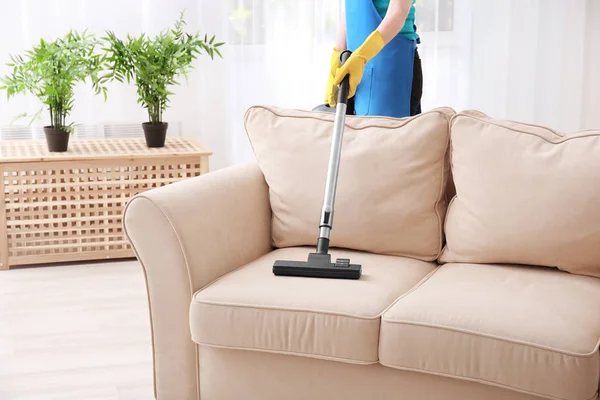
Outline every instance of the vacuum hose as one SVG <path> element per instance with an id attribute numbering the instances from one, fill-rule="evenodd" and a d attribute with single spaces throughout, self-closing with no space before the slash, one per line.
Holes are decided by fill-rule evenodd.
<path id="1" fill-rule="evenodd" d="M 339 86 L 337 103 L 348 104 L 349 87 L 350 89 L 349 80 L 349 73 L 343 79 Z M 353 53 L 347 49 L 340 54 L 340 61 L 341 65 L 345 64 L 345 63 L 351 55 Z"/>
<path id="2" fill-rule="evenodd" d="M 327 254 L 329 249 L 330 233 L 333 226 L 333 214 L 338 173 L 341 155 L 342 140 L 344 127 L 344 118 L 347 110 L 347 106 L 349 91 L 349 75 L 346 75 L 339 85 L 335 119 L 334 120 L 334 130 L 330 154 L 323 207 L 321 213 L 321 219 L 319 227 L 319 236 L 317 242 L 317 253 L 322 254 Z M 340 61 L 343 66 L 353 52 L 346 50 L 340 54 Z"/>

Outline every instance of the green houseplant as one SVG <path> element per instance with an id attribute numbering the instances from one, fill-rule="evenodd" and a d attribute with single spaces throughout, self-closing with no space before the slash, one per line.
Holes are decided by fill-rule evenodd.
<path id="1" fill-rule="evenodd" d="M 23 93 L 30 93 L 35 95 L 45 106 L 33 115 L 32 121 L 40 116 L 45 107 L 49 113 L 50 125 L 43 127 L 49 151 L 67 151 L 69 138 L 74 129 L 74 124 L 67 121 L 74 104 L 74 90 L 76 85 L 90 79 L 96 94 L 103 93 L 106 100 L 107 90 L 102 84 L 101 74 L 104 64 L 104 56 L 95 52 L 97 47 L 102 43 L 91 34 L 72 31 L 65 36 L 52 41 L 41 39 L 39 43 L 31 49 L 26 51 L 24 56 L 18 55 L 11 55 L 12 62 L 7 65 L 12 66 L 12 72 L 1 79 L 2 83 L 1 89 L 6 90 L 8 98 Z M 24 114 L 19 117 L 28 116 Z"/>
<path id="2" fill-rule="evenodd" d="M 173 93 L 168 89 L 172 86 L 180 84 L 177 79 L 181 76 L 187 77 L 192 68 L 192 62 L 200 55 L 205 53 L 213 59 L 215 54 L 222 58 L 218 48 L 225 43 L 215 43 L 215 36 L 209 39 L 206 35 L 202 39 L 199 33 L 192 34 L 184 32 L 185 21 L 182 13 L 172 29 L 166 29 L 152 38 L 143 33 L 137 37 L 127 36 L 125 40 L 119 38 L 113 32 L 109 31 L 104 39 L 107 45 L 105 49 L 110 72 L 104 77 L 122 82 L 128 82 L 135 81 L 138 97 L 138 103 L 147 109 L 149 121 L 142 124 L 148 147 L 163 147 L 169 123 L 163 121 L 163 112 L 168 106 L 169 98 Z"/>

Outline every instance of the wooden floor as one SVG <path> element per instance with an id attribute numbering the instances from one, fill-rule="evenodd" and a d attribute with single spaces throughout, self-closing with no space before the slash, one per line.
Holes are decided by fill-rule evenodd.
<path id="1" fill-rule="evenodd" d="M 152 400 L 152 365 L 149 320 L 144 280 L 141 268 L 136 261 L 44 267 L 0 271 L 0 400 Z"/>

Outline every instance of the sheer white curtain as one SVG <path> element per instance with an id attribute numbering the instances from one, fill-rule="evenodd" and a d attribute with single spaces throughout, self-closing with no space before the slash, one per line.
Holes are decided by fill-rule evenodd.
<path id="1" fill-rule="evenodd" d="M 62 36 L 72 29 L 81 31 L 86 30 L 102 37 L 107 29 L 122 35 L 127 33 L 138 34 L 144 31 L 151 33 L 170 26 L 177 18 L 180 11 L 191 2 L 180 1 L 172 7 L 161 1 L 128 0 L 124 1 L 113 0 L 97 1 L 62 0 L 23 0 L 16 2 L 2 2 L 0 18 L 0 74 L 4 75 L 11 70 L 4 64 L 9 61 L 9 54 L 22 54 L 42 38 L 49 40 Z M 75 102 L 70 121 L 83 125 L 75 136 L 84 136 L 92 131 L 97 124 L 131 124 L 139 129 L 139 123 L 147 119 L 147 113 L 136 103 L 137 97 L 134 87 L 114 83 L 110 88 L 108 101 L 104 102 L 101 96 L 93 96 L 89 85 L 79 85 L 76 90 Z M 8 128 L 15 116 L 25 112 L 31 114 L 39 110 L 42 105 L 32 96 L 20 95 L 8 101 L 3 91 L 0 97 L 0 139 L 15 138 L 20 134 L 25 135 L 27 130 L 23 129 L 15 131 L 14 126 L 27 126 L 28 118 L 12 123 L 13 130 Z M 167 118 L 176 125 L 171 129 L 175 135 L 183 114 L 181 103 L 186 104 L 185 98 L 193 94 L 186 86 L 176 89 L 177 94 L 174 98 L 173 107 Z M 34 122 L 34 127 L 50 123 L 44 111 L 42 120 Z M 33 128 L 30 132 L 34 138 L 41 138 L 43 134 L 41 130 Z M 195 10 L 188 10 L 187 18 L 193 21 L 196 17 Z"/>
<path id="2" fill-rule="evenodd" d="M 210 1 L 199 1 L 198 13 L 201 26 L 210 31 L 218 31 L 228 43 L 224 53 L 225 59 L 211 64 L 205 72 L 207 77 L 203 81 L 200 112 L 202 129 L 214 138 L 211 143 L 216 152 L 221 152 L 227 156 L 223 163 L 245 162 L 253 157 L 243 125 L 244 113 L 248 107 L 258 104 L 267 104 L 293 108 L 310 109 L 323 101 L 328 64 L 335 41 L 337 26 L 338 0 L 246 0 Z"/>
<path id="3" fill-rule="evenodd" d="M 600 104 L 600 2 L 593 0 L 512 0 L 508 1 L 474 0 L 465 1 L 455 0 L 454 19 L 454 37 L 447 42 L 440 31 L 424 38 L 425 102 L 427 106 L 448 104 L 458 109 L 476 108 L 500 118 L 507 118 L 548 125 L 563 130 L 600 128 L 599 108 Z"/>
<path id="4" fill-rule="evenodd" d="M 243 114 L 250 105 L 263 104 L 309 109 L 322 102 L 323 92 L 331 50 L 335 40 L 339 0 L 106 0 L 101 2 L 74 0 L 22 0 L 3 4 L 0 20 L 0 73 L 5 74 L 9 53 L 20 53 L 42 37 L 56 37 L 72 28 L 101 34 L 107 28 L 120 34 L 146 32 L 153 33 L 170 25 L 184 8 L 190 29 L 200 29 L 228 43 L 223 49 L 224 60 L 200 59 L 188 83 L 176 88 L 171 106 L 164 119 L 180 126 L 182 134 L 194 137 L 213 150 L 212 167 L 218 168 L 251 159 L 253 155 L 243 128 Z M 458 109 L 475 108 L 497 117 L 544 124 L 563 130 L 600 128 L 600 2 L 594 0 L 417 0 L 417 25 L 423 41 L 419 47 L 424 69 L 423 109 L 446 105 Z M 86 125 L 110 123 L 139 123 L 147 117 L 136 103 L 135 88 L 118 84 L 111 86 L 108 101 L 92 96 L 86 86 L 78 89 L 73 120 Z M 15 114 L 39 110 L 39 103 L 27 96 L 7 103 L 3 94 L 0 98 L 0 127 L 8 125 Z"/>

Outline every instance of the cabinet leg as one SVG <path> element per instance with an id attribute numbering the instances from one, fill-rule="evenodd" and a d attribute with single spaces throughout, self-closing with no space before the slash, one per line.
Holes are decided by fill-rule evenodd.
<path id="1" fill-rule="evenodd" d="M 209 172 L 209 159 L 207 156 L 203 156 L 201 157 L 200 168 L 200 172 L 201 174 L 205 174 Z"/>
<path id="2" fill-rule="evenodd" d="M 6 213 L 6 203 L 4 191 L 4 170 L 0 167 L 0 270 L 9 270 L 8 257 L 8 239 Z"/>

